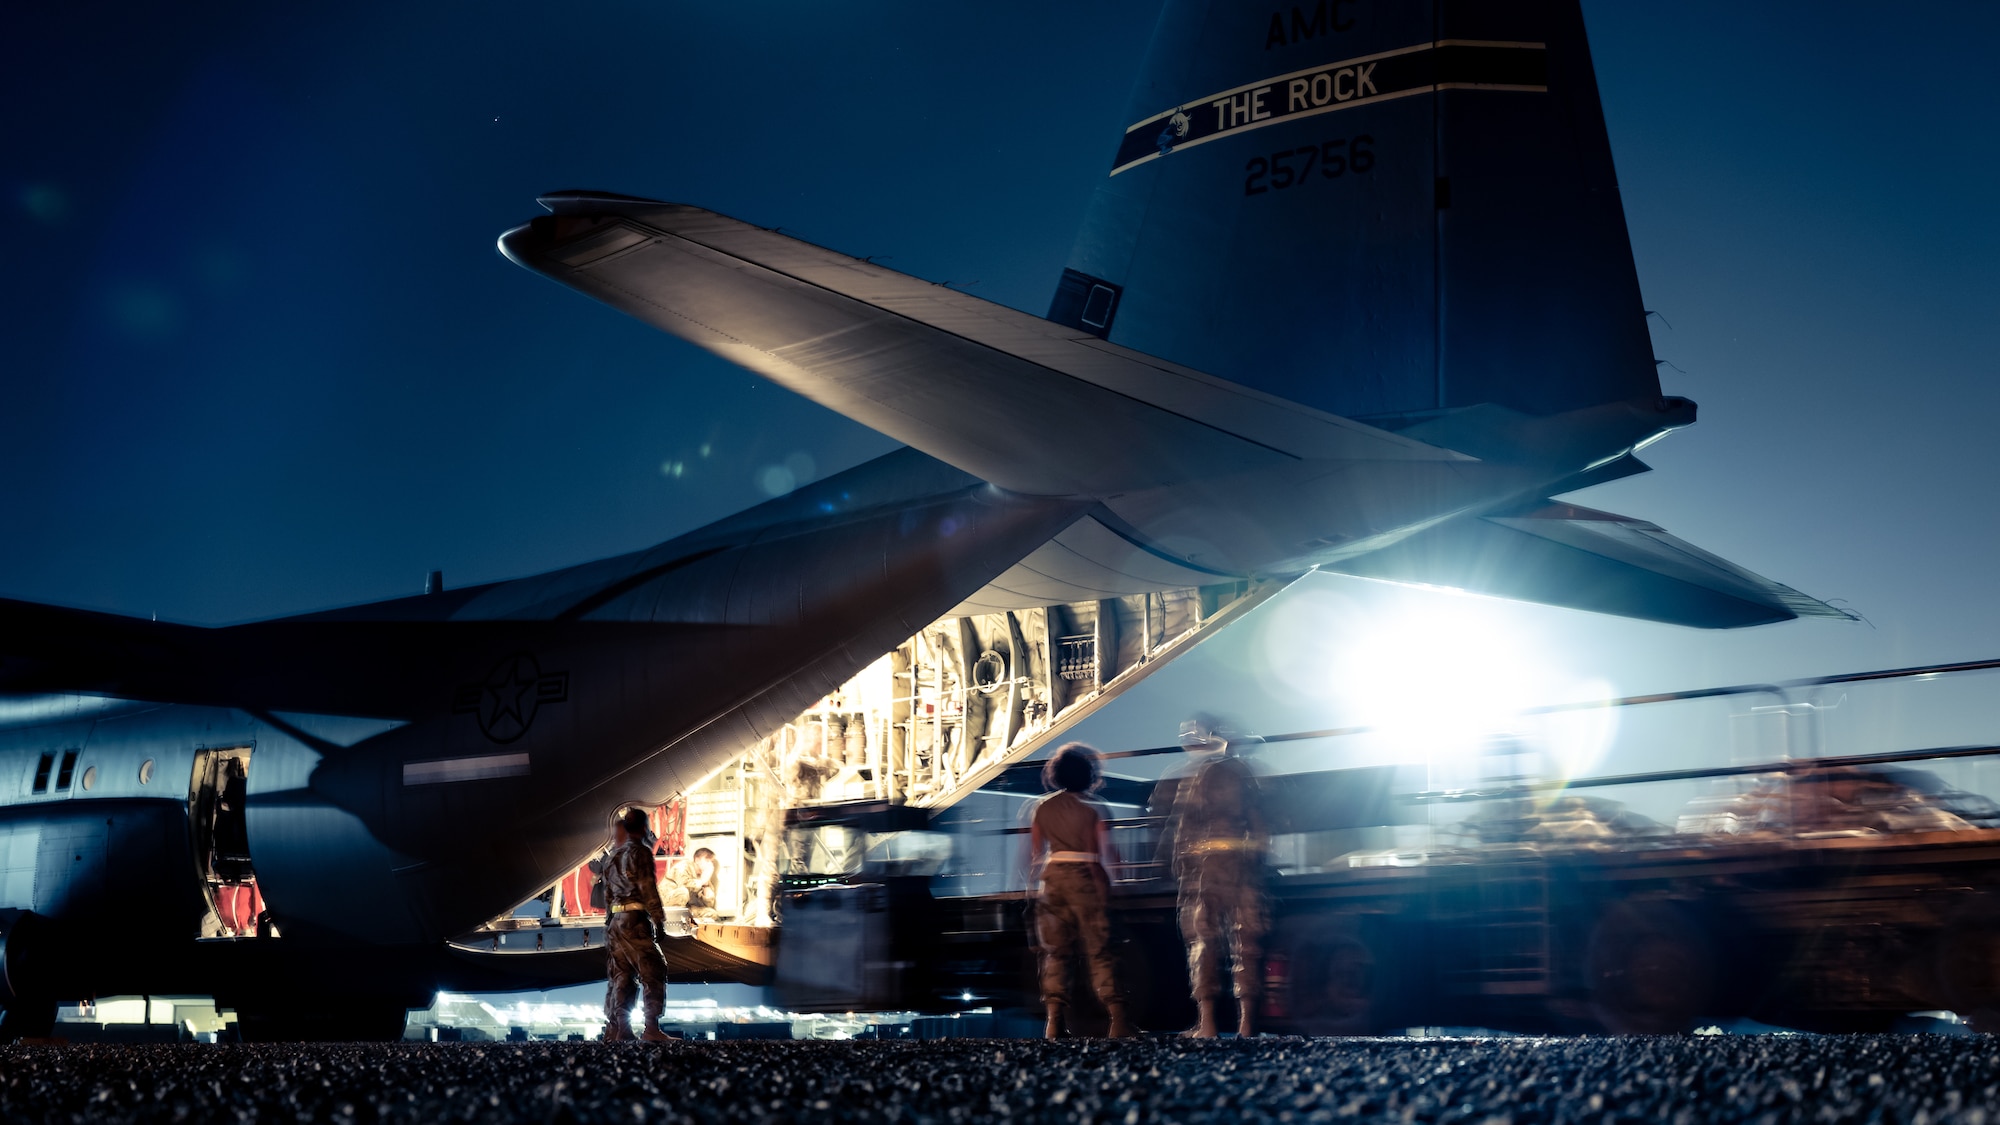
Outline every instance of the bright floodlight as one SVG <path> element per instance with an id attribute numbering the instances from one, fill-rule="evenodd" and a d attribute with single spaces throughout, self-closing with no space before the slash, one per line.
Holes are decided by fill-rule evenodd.
<path id="1" fill-rule="evenodd" d="M 1611 686 L 1570 672 L 1546 648 L 1515 606 L 1493 600 L 1431 591 L 1406 591 L 1340 623 L 1328 674 L 1348 724 L 1378 728 L 1378 748 L 1397 760 L 1429 763 L 1435 787 L 1464 787 L 1509 777 L 1568 778 L 1591 766 L 1607 746 L 1615 717 L 1608 709 L 1535 716 L 1523 713 L 1547 704 L 1606 697 Z"/>

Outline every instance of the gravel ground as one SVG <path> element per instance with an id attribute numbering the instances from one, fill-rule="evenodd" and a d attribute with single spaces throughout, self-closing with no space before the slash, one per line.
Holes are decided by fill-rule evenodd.
<path id="1" fill-rule="evenodd" d="M 2000 1037 L 1885 1036 L 1451 1040 L 1064 1041 L 960 1040 L 898 1043 L 424 1044 L 285 1046 L 36 1046 L 0 1048 L 0 1119 L 9 1122 L 345 1121 L 662 1122 L 776 1121 L 965 1122 L 1464 1122 L 1470 1125 L 1569 1121 L 1963 1122 L 2000 1125 Z"/>

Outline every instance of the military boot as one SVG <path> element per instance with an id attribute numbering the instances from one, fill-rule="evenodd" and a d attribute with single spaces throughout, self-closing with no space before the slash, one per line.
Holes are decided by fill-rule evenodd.
<path id="1" fill-rule="evenodd" d="M 1108 1005 L 1109 1019 L 1108 1038 L 1133 1038 L 1134 1032 L 1128 1020 L 1126 1006 L 1121 1001 Z"/>
<path id="2" fill-rule="evenodd" d="M 1046 1020 L 1044 1034 L 1045 1039 L 1056 1039 L 1062 1037 L 1063 1029 L 1063 1004 L 1051 1002 L 1046 1004 Z"/>

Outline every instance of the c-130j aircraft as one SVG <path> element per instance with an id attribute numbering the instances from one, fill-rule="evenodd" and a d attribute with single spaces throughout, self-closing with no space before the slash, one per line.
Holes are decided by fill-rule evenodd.
<path id="1" fill-rule="evenodd" d="M 1577 0 L 1171 0 L 1158 22 L 1127 121 L 1044 319 L 695 207 L 582 190 L 542 196 L 547 214 L 501 236 L 503 255 L 899 440 L 905 448 L 650 549 L 526 578 L 222 629 L 0 601 L 0 1002 L 9 1034 L 44 1032 L 63 998 L 132 993 L 214 994 L 251 1038 L 388 1036 L 439 987 L 492 987 L 445 944 L 543 888 L 601 844 L 615 808 L 671 798 L 956 606 L 1027 607 L 1247 577 L 1281 580 L 1317 568 L 1717 629 L 1841 612 L 1674 539 L 1653 525 L 1551 498 L 1644 470 L 1637 451 L 1696 417 L 1693 402 L 1661 394 Z M 273 936 L 201 941 L 215 870 L 254 871 Z"/>

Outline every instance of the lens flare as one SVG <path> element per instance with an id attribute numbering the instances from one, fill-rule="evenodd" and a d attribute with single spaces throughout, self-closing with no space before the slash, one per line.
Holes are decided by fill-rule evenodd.
<path id="1" fill-rule="evenodd" d="M 1422 757 L 1474 753 L 1488 737 L 1510 732 L 1517 713 L 1537 700 L 1544 679 L 1542 662 L 1520 638 L 1503 633 L 1469 606 L 1419 608 L 1370 624 L 1355 635 L 1332 670 L 1336 687 L 1360 722 L 1381 729 Z"/>
<path id="2" fill-rule="evenodd" d="M 1397 762 L 1424 764 L 1433 788 L 1468 788 L 1508 780 L 1569 780 L 1595 766 L 1615 736 L 1617 712 L 1603 707 L 1535 714 L 1544 705 L 1609 698 L 1615 691 L 1604 679 L 1571 671 L 1524 606 L 1452 592 L 1371 585 L 1304 591 L 1264 630 L 1264 671 L 1287 691 L 1324 701 L 1337 725 L 1373 728 L 1335 748 L 1342 764 Z"/>

